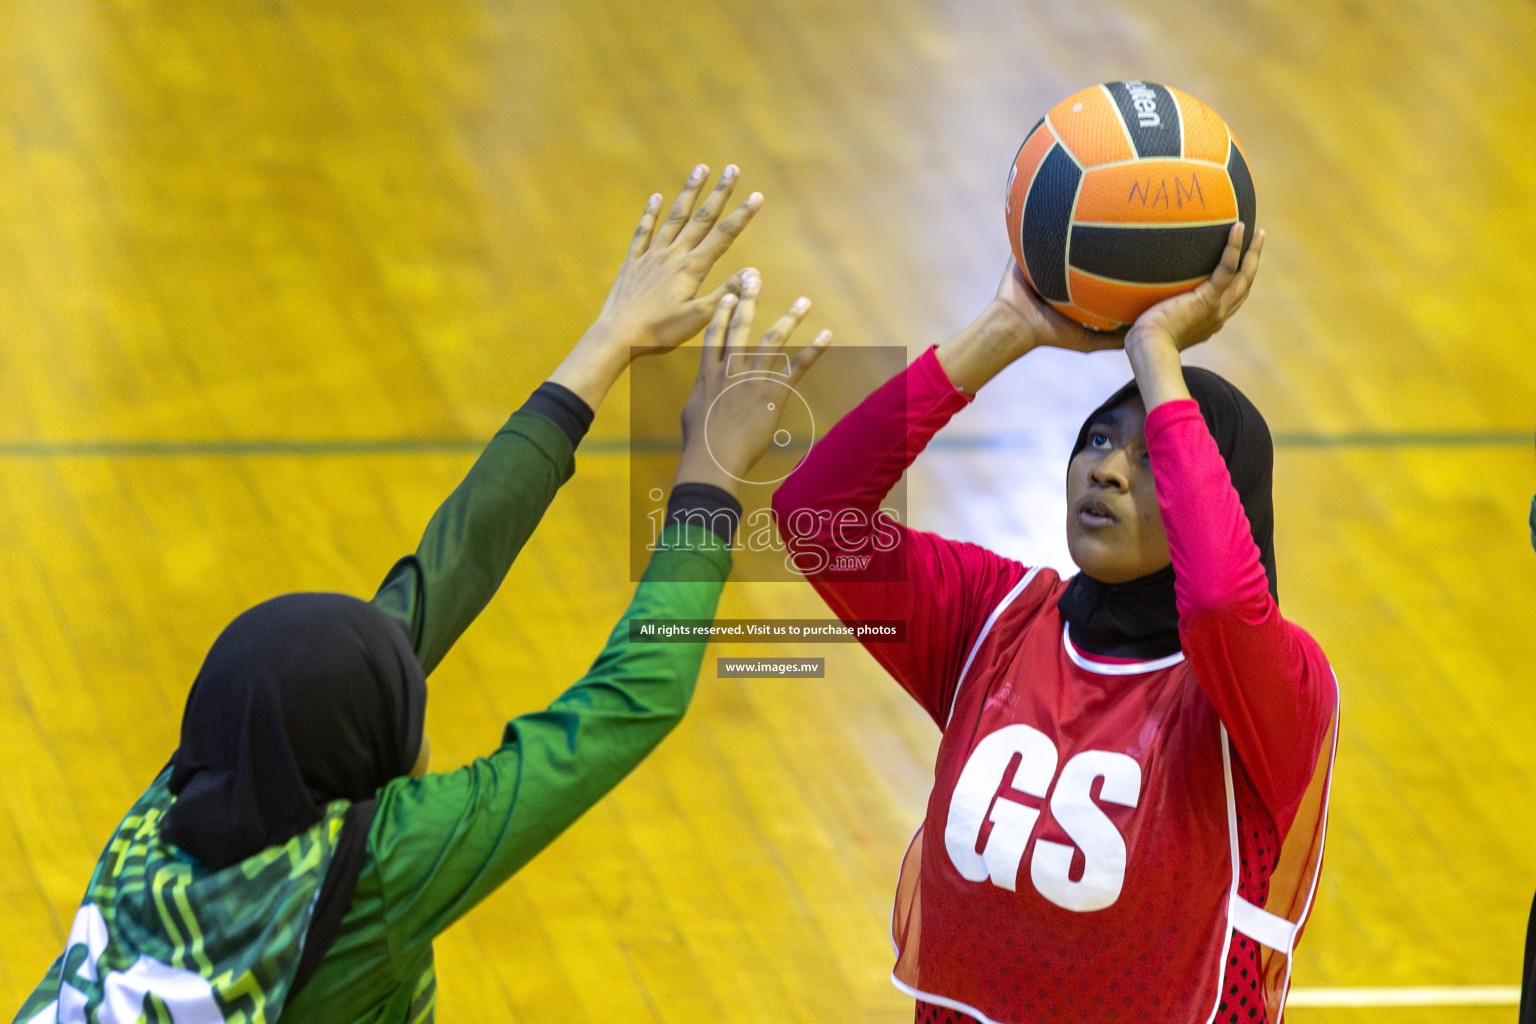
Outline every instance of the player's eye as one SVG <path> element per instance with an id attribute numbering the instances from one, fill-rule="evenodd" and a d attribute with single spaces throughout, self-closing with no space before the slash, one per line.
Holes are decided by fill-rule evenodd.
<path id="1" fill-rule="evenodd" d="M 1096 431 L 1090 433 L 1088 440 L 1088 446 L 1092 448 L 1101 449 L 1107 449 L 1112 445 L 1106 433 Z"/>

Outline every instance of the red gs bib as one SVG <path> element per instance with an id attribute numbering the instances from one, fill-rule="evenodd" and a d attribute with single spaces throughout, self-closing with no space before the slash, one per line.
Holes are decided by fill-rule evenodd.
<path id="1" fill-rule="evenodd" d="M 1263 944 L 1261 991 L 1270 1020 L 1278 1023 L 1289 978 L 1288 956 L 1310 903 L 1321 851 L 1332 735 L 1324 743 L 1318 773 L 1282 848 L 1263 909 L 1240 896 L 1233 752 L 1220 720 L 1180 653 L 1152 662 L 1126 663 L 1096 659 L 1073 648 L 1055 604 L 1057 589 L 1035 571 L 1024 578 L 992 614 L 963 669 L 940 747 L 927 815 L 903 862 L 892 924 L 898 959 L 892 980 L 915 998 L 961 1010 L 985 1022 L 1207 1022 L 1216 1015 L 1233 928 Z"/>

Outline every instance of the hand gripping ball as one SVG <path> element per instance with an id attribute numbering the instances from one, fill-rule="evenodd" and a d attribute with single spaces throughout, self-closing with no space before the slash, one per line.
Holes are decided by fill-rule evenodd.
<path id="1" fill-rule="evenodd" d="M 1222 118 L 1203 103 L 1178 89 L 1139 80 L 1106 83 L 1078 92 L 1055 105 L 1027 136 L 1016 157 L 1007 184 L 1006 218 L 1014 256 L 1033 288 L 1057 310 L 1095 329 L 1112 330 L 1125 326 L 1159 300 L 1196 288 L 1214 272 L 1233 222 L 1245 223 L 1244 254 L 1254 233 L 1255 192 L 1244 154 Z"/>

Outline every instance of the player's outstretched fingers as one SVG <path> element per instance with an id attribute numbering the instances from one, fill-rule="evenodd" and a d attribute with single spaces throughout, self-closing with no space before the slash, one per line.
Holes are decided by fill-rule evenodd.
<path id="1" fill-rule="evenodd" d="M 1268 233 L 1263 229 L 1258 229 L 1243 262 L 1243 271 L 1251 276 L 1256 274 L 1260 258 Z"/>
<path id="2" fill-rule="evenodd" d="M 811 344 L 795 354 L 791 359 L 790 386 L 797 383 L 832 342 L 832 331 L 823 328 L 818 334 Z"/>
<path id="3" fill-rule="evenodd" d="M 761 341 L 759 352 L 766 354 L 781 348 L 803 320 L 810 307 L 811 303 L 807 297 L 801 296 L 792 305 L 765 333 Z"/>
<path id="4" fill-rule="evenodd" d="M 1244 257 L 1232 289 L 1234 300 L 1231 311 L 1235 312 L 1247 298 L 1257 273 L 1266 236 L 1266 232 L 1261 229 L 1256 232 L 1248 251 Z"/>
<path id="5" fill-rule="evenodd" d="M 1264 232 L 1256 232 L 1242 264 L 1237 263 L 1243 249 L 1243 226 L 1241 222 L 1232 226 L 1232 235 L 1227 241 L 1227 247 L 1221 253 L 1221 264 L 1206 283 L 1210 290 L 1215 290 L 1215 313 L 1218 331 L 1239 310 L 1253 286 L 1253 278 L 1258 272 L 1258 257 L 1264 248 Z"/>
<path id="6" fill-rule="evenodd" d="M 711 315 L 722 298 L 728 293 L 740 298 L 745 273 L 756 273 L 749 268 L 734 274 L 708 294 L 695 298 L 690 304 L 707 311 L 706 316 Z"/>
<path id="7" fill-rule="evenodd" d="M 633 236 L 631 244 L 626 255 L 626 259 L 633 259 L 644 253 L 649 247 L 653 238 L 663 197 L 658 192 L 650 196 Z"/>
<path id="8" fill-rule="evenodd" d="M 750 339 L 750 334 L 756 310 L 756 303 L 761 289 L 761 277 L 755 269 L 748 268 L 741 273 L 741 297 L 737 312 L 731 323 L 724 343 L 727 348 L 739 353 L 745 351 Z"/>
<path id="9" fill-rule="evenodd" d="M 1241 221 L 1234 223 L 1229 230 L 1228 238 L 1217 266 L 1209 277 L 1188 294 L 1201 311 L 1198 315 L 1212 322 L 1211 331 L 1217 330 L 1226 317 L 1233 285 L 1237 277 L 1244 227 Z"/>
<path id="10" fill-rule="evenodd" d="M 693 211 L 699 194 L 708 175 L 708 166 L 699 163 L 693 170 L 666 217 L 657 230 L 653 241 L 653 245 L 670 245 L 677 237 Z"/>
<path id="11" fill-rule="evenodd" d="M 1238 272 L 1244 226 L 1240 221 L 1232 225 L 1218 264 L 1207 280 L 1201 283 L 1196 290 L 1198 297 L 1214 309 L 1219 309 L 1221 301 Z"/>
<path id="12" fill-rule="evenodd" d="M 715 223 L 706 236 L 693 248 L 693 258 L 696 262 L 696 268 L 702 277 L 737 238 L 762 206 L 764 199 L 762 192 L 753 192 L 727 216 Z"/>
<path id="13" fill-rule="evenodd" d="M 736 184 L 739 171 L 736 165 L 731 164 L 724 169 L 716 186 L 694 212 L 677 236 L 677 245 L 690 249 L 697 245 L 716 224 Z"/>
<path id="14" fill-rule="evenodd" d="M 727 335 L 739 302 L 737 294 L 729 292 L 720 298 L 704 332 L 700 372 L 701 377 L 723 363 Z"/>

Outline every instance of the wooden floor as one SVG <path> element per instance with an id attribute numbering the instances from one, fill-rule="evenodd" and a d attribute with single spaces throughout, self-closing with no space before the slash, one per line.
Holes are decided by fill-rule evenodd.
<path id="1" fill-rule="evenodd" d="M 19 1004 L 57 952 L 104 837 L 172 750 L 185 691 L 212 637 L 241 608 L 285 590 L 370 591 L 470 463 L 474 449 L 547 373 L 597 310 L 646 194 L 675 189 L 694 162 L 737 163 L 768 204 L 732 258 L 762 268 L 770 306 L 807 292 L 841 345 L 904 345 L 914 355 L 964 323 L 990 293 L 1005 257 L 1002 182 L 1023 133 L 1061 96 L 1097 81 L 1135 77 L 1177 84 L 1220 110 L 1245 144 L 1270 242 L 1255 293 L 1239 320 L 1196 359 L 1230 374 L 1264 409 L 1280 440 L 1276 484 L 1280 581 L 1286 612 L 1320 638 L 1343 682 L 1343 728 L 1324 885 L 1295 970 L 1300 989 L 1513 986 L 1536 872 L 1536 570 L 1524 520 L 1535 489 L 1536 9 L 1523 0 L 1381 3 L 861 0 L 682 3 L 351 0 L 214 5 L 173 0 L 0 1 L 0 931 L 0 1015 Z M 442 1021 L 909 1021 L 911 1004 L 889 985 L 888 908 L 899 858 L 925 804 L 937 732 L 858 648 L 786 648 L 828 659 L 824 682 L 717 680 L 710 657 L 691 718 L 634 777 L 439 943 Z M 439 768 L 491 748 L 506 717 L 540 706 L 583 670 L 628 598 L 624 387 L 603 407 L 577 469 L 498 599 L 434 676 L 428 723 Z M 918 525 L 981 540 L 1026 561 L 1059 563 L 1063 435 L 1128 371 L 1114 354 L 1029 360 L 996 382 L 944 436 L 984 443 L 935 448 L 911 474 L 911 515 Z M 1506 1022 L 1503 1007 L 1294 1008 L 1297 1022 Z M 729 618 L 825 615 L 804 584 L 731 584 L 721 609 Z"/>

